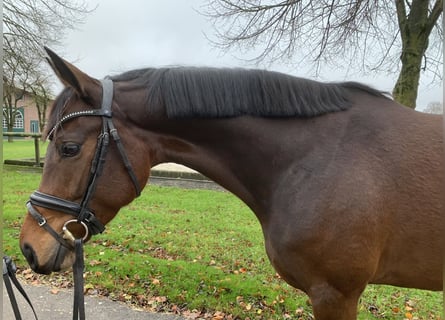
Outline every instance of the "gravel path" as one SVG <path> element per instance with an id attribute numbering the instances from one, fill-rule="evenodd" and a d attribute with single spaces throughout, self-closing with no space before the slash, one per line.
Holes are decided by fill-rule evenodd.
<path id="1" fill-rule="evenodd" d="M 185 318 L 174 315 L 148 312 L 140 310 L 133 309 L 123 303 L 115 302 L 103 297 L 85 296 L 85 303 L 86 319 L 103 320 L 180 320 Z M 73 297 L 73 292 L 66 290 L 58 290 L 54 294 L 51 288 L 44 286 L 38 286 L 24 285 L 24 288 L 31 300 L 38 316 L 40 320 L 65 320 L 72 319 Z M 23 320 L 30 320 L 34 319 L 33 313 L 27 303 L 21 296 L 19 292 L 15 290 L 15 293 Z M 3 310 L 1 319 L 6 320 L 11 320 L 15 319 L 5 287 L 3 289 Z"/>

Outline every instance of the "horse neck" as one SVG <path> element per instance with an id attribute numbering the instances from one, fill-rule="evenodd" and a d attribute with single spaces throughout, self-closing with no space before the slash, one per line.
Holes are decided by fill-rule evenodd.
<path id="1" fill-rule="evenodd" d="M 302 120 L 275 120 L 247 117 L 207 120 L 167 120 L 153 123 L 147 128 L 149 133 L 155 133 L 158 157 L 157 162 L 174 162 L 185 165 L 200 172 L 236 195 L 240 198 L 259 216 L 267 213 L 275 185 L 280 182 L 281 175 L 304 156 L 312 146 L 308 142 L 308 131 Z"/>

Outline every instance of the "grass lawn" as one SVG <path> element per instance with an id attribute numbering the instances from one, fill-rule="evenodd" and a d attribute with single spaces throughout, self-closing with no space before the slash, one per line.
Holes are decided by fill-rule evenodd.
<path id="1" fill-rule="evenodd" d="M 35 159 L 34 139 L 28 140 L 14 138 L 16 139 L 11 143 L 6 140 L 3 140 L 3 160 Z M 44 142 L 40 141 L 40 156 L 43 157 L 45 156 L 48 142 Z"/>
<path id="2" fill-rule="evenodd" d="M 148 186 L 139 198 L 121 211 L 102 235 L 96 236 L 85 246 L 86 286 L 89 294 L 99 294 L 157 311 L 167 311 L 210 318 L 227 319 L 311 319 L 310 302 L 305 294 L 289 286 L 281 280 L 270 265 L 265 253 L 260 226 L 252 212 L 240 201 L 229 193 L 204 190 L 188 190 L 170 187 Z M 30 193 L 38 188 L 41 170 L 11 166 L 3 166 L 3 249 L 19 264 L 22 281 L 49 283 L 56 287 L 72 287 L 71 276 L 68 272 L 49 276 L 38 276 L 31 273 L 18 248 L 18 236 L 25 211 L 24 205 Z M 359 319 L 442 319 L 442 293 L 383 286 L 368 286 L 359 304 Z M 14 151 L 14 157 L 27 156 L 26 150 Z M 4 160 L 10 155 L 8 143 L 4 143 Z M 22 147 L 22 142 L 17 141 L 12 144 Z"/>

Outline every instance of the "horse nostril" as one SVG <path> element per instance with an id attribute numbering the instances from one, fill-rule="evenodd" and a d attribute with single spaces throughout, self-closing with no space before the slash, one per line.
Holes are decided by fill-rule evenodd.
<path id="1" fill-rule="evenodd" d="M 36 270 L 38 263 L 36 255 L 32 247 L 26 243 L 25 243 L 21 249 L 23 254 L 28 262 L 31 268 L 31 269 Z"/>

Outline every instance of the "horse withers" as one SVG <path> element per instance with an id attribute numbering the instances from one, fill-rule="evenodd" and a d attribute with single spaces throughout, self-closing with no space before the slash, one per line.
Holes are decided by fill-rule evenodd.
<path id="1" fill-rule="evenodd" d="M 358 299 L 368 283 L 434 290 L 443 290 L 443 258 L 445 241 L 443 132 L 441 117 L 420 113 L 400 105 L 378 91 L 358 83 L 321 83 L 274 72 L 255 70 L 178 67 L 134 70 L 100 81 L 89 76 L 47 49 L 50 64 L 65 87 L 54 103 L 49 119 L 47 136 L 49 142 L 41 184 L 31 197 L 20 237 L 22 251 L 33 269 L 42 274 L 69 268 L 75 260 L 70 237 L 60 236 L 63 229 L 74 237 L 87 239 L 102 230 L 121 208 L 133 200 L 147 182 L 151 167 L 162 162 L 176 162 L 198 170 L 238 196 L 252 209 L 261 224 L 268 258 L 284 280 L 307 293 L 311 300 L 316 319 L 356 320 Z"/>

